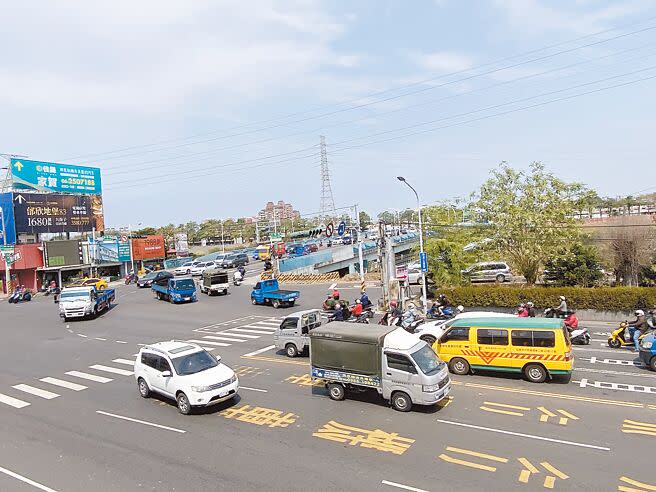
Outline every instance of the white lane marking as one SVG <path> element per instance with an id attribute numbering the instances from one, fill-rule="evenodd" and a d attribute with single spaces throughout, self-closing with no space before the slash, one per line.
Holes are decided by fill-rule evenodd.
<path id="1" fill-rule="evenodd" d="M 581 360 L 586 361 L 592 364 L 602 364 L 619 365 L 641 367 L 645 367 L 645 365 L 642 361 L 633 359 L 634 360 L 624 359 L 600 359 L 595 356 L 588 358 L 584 358 L 582 357 L 578 359 Z"/>
<path id="2" fill-rule="evenodd" d="M 631 355 L 635 356 L 635 353 L 627 350 L 617 349 L 601 349 L 587 348 L 573 347 L 573 350 L 577 352 L 581 352 L 610 353 L 618 355 Z"/>
<path id="3" fill-rule="evenodd" d="M 239 389 L 249 390 L 251 391 L 267 393 L 268 391 L 268 390 L 241 386 L 240 385 Z"/>
<path id="4" fill-rule="evenodd" d="M 22 408 L 30 405 L 30 403 L 14 398 L 10 396 L 6 395 L 0 393 L 0 403 L 3 403 L 16 408 Z"/>
<path id="5" fill-rule="evenodd" d="M 413 492 L 429 492 L 425 490 L 398 483 L 385 480 L 381 480 L 381 484 L 410 491 Z"/>
<path id="6" fill-rule="evenodd" d="M 266 325 L 271 326 L 277 329 L 280 325 L 280 322 L 270 321 L 259 321 L 254 323 L 254 324 L 259 325 Z"/>
<path id="7" fill-rule="evenodd" d="M 257 330 L 241 328 L 231 328 L 232 331 L 242 332 L 256 334 L 264 335 L 264 334 L 268 335 L 272 334 L 272 332 Z"/>
<path id="8" fill-rule="evenodd" d="M 88 338 L 87 335 L 85 335 L 80 333 L 75 334 L 80 337 L 87 338 Z"/>
<path id="9" fill-rule="evenodd" d="M 106 412 L 97 409 L 96 413 L 107 416 L 113 417 L 119 419 L 133 422 L 166 430 L 168 430 L 179 433 L 186 433 L 186 431 L 184 430 L 158 424 L 141 420 L 119 415 Z"/>
<path id="10" fill-rule="evenodd" d="M 268 346 L 250 353 L 244 354 L 244 357 L 252 356 L 257 355 L 275 348 L 275 345 L 271 345 L 269 346 Z"/>
<path id="11" fill-rule="evenodd" d="M 245 342 L 248 340 L 233 338 L 216 336 L 208 335 L 209 336 L 204 336 L 203 339 L 215 340 L 219 340 L 233 342 Z"/>
<path id="12" fill-rule="evenodd" d="M 90 366 L 89 367 L 89 368 L 102 371 L 120 375 L 128 376 L 133 375 L 133 372 L 131 371 L 126 370 L 112 367 L 98 364 Z"/>
<path id="13" fill-rule="evenodd" d="M 39 483 L 19 474 L 5 468 L 0 467 L 0 472 L 11 477 L 23 482 L 45 492 L 57 492 L 56 490 Z"/>
<path id="14" fill-rule="evenodd" d="M 192 340 L 194 339 L 186 341 L 199 344 L 203 344 L 218 347 L 225 347 L 230 346 L 230 344 L 218 342 L 214 342 L 206 340 Z"/>
<path id="15" fill-rule="evenodd" d="M 105 383 L 112 381 L 113 379 L 92 374 L 82 372 L 78 371 L 69 371 L 65 373 L 65 374 L 83 379 L 94 381 L 94 382 Z"/>
<path id="16" fill-rule="evenodd" d="M 125 344 L 129 343 L 127 341 L 117 340 L 114 342 L 121 344 Z"/>
<path id="17" fill-rule="evenodd" d="M 210 352 L 214 350 L 215 350 L 216 347 L 200 347 L 202 348 L 206 351 Z"/>
<path id="18" fill-rule="evenodd" d="M 40 381 L 62 387 L 70 389 L 74 391 L 80 391 L 88 388 L 86 386 L 64 380 L 59 379 L 50 377 L 41 378 Z"/>
<path id="19" fill-rule="evenodd" d="M 147 344 L 138 343 L 137 346 L 141 346 L 142 347 L 147 346 Z"/>
<path id="20" fill-rule="evenodd" d="M 133 367 L 135 363 L 135 360 L 124 359 L 122 358 L 118 358 L 111 361 L 113 362 L 121 364 L 129 365 Z"/>
<path id="21" fill-rule="evenodd" d="M 243 334 L 239 333 L 232 333 L 228 331 L 224 331 L 222 332 L 217 332 L 220 333 L 223 337 L 223 335 L 228 336 L 241 337 L 239 338 L 257 339 L 261 336 Z"/>
<path id="22" fill-rule="evenodd" d="M 593 332 L 594 335 L 605 336 L 609 336 L 612 334 L 609 332 Z"/>
<path id="23" fill-rule="evenodd" d="M 279 328 L 276 326 L 260 326 L 258 321 L 258 323 L 251 324 L 245 325 L 240 326 L 240 328 L 246 328 L 260 330 L 265 331 L 271 333 L 277 330 Z"/>
<path id="24" fill-rule="evenodd" d="M 625 375 L 633 377 L 635 376 L 639 377 L 656 378 L 656 374 L 642 373 L 623 371 L 604 370 L 600 369 L 587 368 L 575 367 L 574 371 L 586 372 L 604 374 L 621 375 Z"/>
<path id="25" fill-rule="evenodd" d="M 55 393 L 44 390 L 25 384 L 19 384 L 12 387 L 20 391 L 27 393 L 46 399 L 53 399 L 61 395 Z"/>
<path id="26" fill-rule="evenodd" d="M 103 341 L 107 341 L 107 339 L 106 338 L 96 337 L 95 336 L 95 340 Z"/>
<path id="27" fill-rule="evenodd" d="M 620 383 L 597 381 L 590 381 L 586 378 L 584 378 L 579 381 L 572 381 L 572 383 L 578 384 L 581 388 L 590 387 L 601 389 L 609 389 L 623 391 L 628 391 L 641 393 L 656 394 L 656 387 L 652 387 L 643 385 L 639 385 Z"/>
<path id="28" fill-rule="evenodd" d="M 610 451 L 610 447 L 606 447 L 583 443 L 580 443 L 572 441 L 561 440 L 540 436 L 529 434 L 519 433 L 506 430 L 480 426 L 458 422 L 440 419 L 436 422 L 468 428 L 510 435 L 555 443 L 600 450 L 603 451 Z"/>

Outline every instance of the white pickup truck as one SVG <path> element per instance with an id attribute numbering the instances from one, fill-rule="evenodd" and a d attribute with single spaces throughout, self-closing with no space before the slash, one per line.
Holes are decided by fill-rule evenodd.
<path id="1" fill-rule="evenodd" d="M 64 322 L 71 318 L 96 317 L 103 311 L 108 310 L 115 299 L 115 289 L 98 290 L 93 286 L 78 287 L 64 288 L 61 292 L 59 300 L 59 313 Z"/>

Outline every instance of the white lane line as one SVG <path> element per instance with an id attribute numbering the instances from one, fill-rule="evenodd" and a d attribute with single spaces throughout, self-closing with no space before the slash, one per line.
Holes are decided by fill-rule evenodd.
<path id="1" fill-rule="evenodd" d="M 250 353 L 244 354 L 244 357 L 252 356 L 257 355 L 275 348 L 275 345 L 271 345 L 269 346 L 268 346 Z"/>
<path id="2" fill-rule="evenodd" d="M 203 339 L 215 340 L 219 340 L 233 342 L 245 342 L 248 340 L 233 338 L 217 336 L 204 336 Z"/>
<path id="3" fill-rule="evenodd" d="M 273 333 L 266 331 L 249 329 L 241 328 L 231 328 L 231 331 L 243 332 L 247 333 L 265 335 L 263 334 L 270 335 Z"/>
<path id="4" fill-rule="evenodd" d="M 0 467 L 0 472 L 11 477 L 23 482 L 45 492 L 57 492 L 56 490 L 39 483 L 19 474 L 5 468 Z"/>
<path id="5" fill-rule="evenodd" d="M 398 483 L 385 480 L 382 480 L 381 484 L 413 492 L 429 492 L 425 490 Z"/>
<path id="6" fill-rule="evenodd" d="M 61 395 L 55 393 L 44 390 L 25 384 L 19 384 L 12 387 L 20 391 L 27 393 L 46 399 L 53 399 Z"/>
<path id="7" fill-rule="evenodd" d="M 610 447 L 606 447 L 583 443 L 580 443 L 572 441 L 561 440 L 540 436 L 528 434 L 513 432 L 505 430 L 480 426 L 458 422 L 440 419 L 436 422 L 468 428 L 492 432 L 509 435 L 556 443 L 604 451 L 610 451 Z"/>
<path id="8" fill-rule="evenodd" d="M 241 386 L 240 385 L 239 389 L 249 390 L 251 391 L 267 393 L 268 391 L 268 390 Z"/>
<path id="9" fill-rule="evenodd" d="M 95 336 L 95 340 L 103 341 L 107 341 L 107 339 L 106 338 L 96 337 Z"/>
<path id="10" fill-rule="evenodd" d="M 266 331 L 271 333 L 277 330 L 279 328 L 276 326 L 261 326 L 260 327 L 259 322 L 254 324 L 244 325 L 240 326 L 240 328 L 246 328 L 259 330 Z"/>
<path id="11" fill-rule="evenodd" d="M 14 398 L 10 396 L 6 395 L 0 393 L 0 403 L 6 404 L 13 407 L 18 408 L 22 408 L 30 405 L 30 403 Z"/>
<path id="12" fill-rule="evenodd" d="M 202 348 L 206 351 L 210 352 L 214 350 L 217 347 L 200 347 Z"/>
<path id="13" fill-rule="evenodd" d="M 69 371 L 65 373 L 65 374 L 83 379 L 101 383 L 106 383 L 112 381 L 113 379 L 92 374 L 82 372 L 78 371 Z"/>
<path id="14" fill-rule="evenodd" d="M 280 326 L 280 322 L 270 321 L 258 321 L 253 324 L 262 325 L 266 325 L 271 326 L 275 328 L 277 328 Z"/>
<path id="15" fill-rule="evenodd" d="M 604 374 L 608 374 L 615 375 L 645 377 L 654 379 L 656 376 L 655 374 L 643 373 L 623 371 L 618 371 L 598 369 L 588 368 L 575 367 L 574 371 L 586 372 Z"/>
<path id="16" fill-rule="evenodd" d="M 606 353 L 610 353 L 618 355 L 633 355 L 634 357 L 637 355 L 636 353 L 621 349 L 603 349 L 585 348 L 573 347 L 573 350 L 577 352 L 585 352 Z"/>
<path id="17" fill-rule="evenodd" d="M 74 391 L 80 391 L 88 388 L 86 386 L 64 380 L 59 379 L 50 377 L 41 378 L 40 381 L 54 385 L 70 389 Z"/>
<path id="18" fill-rule="evenodd" d="M 98 364 L 90 366 L 89 367 L 89 368 L 102 371 L 120 375 L 129 376 L 133 375 L 133 372 L 131 371 L 126 370 L 112 367 Z"/>
<path id="19" fill-rule="evenodd" d="M 122 358 L 118 358 L 111 361 L 116 363 L 128 365 L 133 367 L 135 363 L 135 360 L 124 359 Z"/>
<path id="20" fill-rule="evenodd" d="M 222 331 L 224 332 L 216 332 L 222 334 L 220 335 L 239 337 L 241 338 L 256 339 L 260 338 L 260 336 L 243 334 L 239 333 L 233 333 L 226 331 Z"/>
<path id="21" fill-rule="evenodd" d="M 97 410 L 96 413 L 107 416 L 113 417 L 119 419 L 133 422 L 166 430 L 168 430 L 179 433 L 186 433 L 186 431 L 184 430 L 166 426 L 159 424 L 154 423 L 136 419 L 128 417 L 110 413 L 99 410 Z"/>
<path id="22" fill-rule="evenodd" d="M 656 387 L 652 387 L 644 385 L 621 383 L 598 381 L 591 381 L 586 378 L 582 378 L 581 381 L 571 381 L 572 383 L 577 384 L 582 388 L 589 387 L 594 387 L 598 389 L 607 390 L 629 391 L 641 393 L 656 394 Z"/>
<path id="23" fill-rule="evenodd" d="M 199 344 L 203 344 L 218 347 L 226 347 L 232 345 L 226 343 L 207 341 L 209 340 L 192 340 L 194 339 L 186 341 Z"/>
<path id="24" fill-rule="evenodd" d="M 87 335 L 85 335 L 80 333 L 75 334 L 80 337 L 87 338 L 88 338 Z"/>
<path id="25" fill-rule="evenodd" d="M 127 341 L 117 340 L 114 342 L 121 344 L 125 344 L 129 343 Z"/>

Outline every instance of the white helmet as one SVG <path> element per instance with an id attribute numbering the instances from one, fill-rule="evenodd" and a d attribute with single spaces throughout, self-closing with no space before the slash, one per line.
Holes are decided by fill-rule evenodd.
<path id="1" fill-rule="evenodd" d="M 464 312 L 464 307 L 462 305 L 458 305 L 460 306 L 457 306 L 456 310 L 460 313 Z"/>
<path id="2" fill-rule="evenodd" d="M 639 309 L 640 310 L 636 310 L 634 314 L 637 316 L 644 316 L 644 311 Z"/>
<path id="3" fill-rule="evenodd" d="M 526 305 L 529 307 L 533 307 L 534 305 L 534 303 L 529 301 L 528 303 L 527 301 Z"/>
<path id="4" fill-rule="evenodd" d="M 566 300 L 565 296 L 562 296 L 562 295 L 558 298 L 562 301 Z"/>

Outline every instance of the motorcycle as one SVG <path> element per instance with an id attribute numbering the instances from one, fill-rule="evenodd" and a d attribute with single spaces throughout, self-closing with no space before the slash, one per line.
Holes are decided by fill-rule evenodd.
<path id="1" fill-rule="evenodd" d="M 453 308 L 448 306 L 441 309 L 444 314 L 440 314 L 436 307 L 435 309 L 432 308 L 428 311 L 427 316 L 428 319 L 432 319 L 445 320 L 453 318 L 455 316 L 455 312 Z"/>
<path id="2" fill-rule="evenodd" d="M 27 302 L 31 301 L 32 295 L 29 290 L 17 290 L 9 297 L 8 302 L 11 303 Z"/>
<path id="3" fill-rule="evenodd" d="M 617 329 L 612 332 L 608 339 L 608 343 L 609 347 L 614 348 L 619 348 L 627 346 L 634 347 L 634 342 L 629 329 L 629 325 L 628 321 L 624 321 L 620 323 Z M 654 333 L 651 329 L 644 333 L 639 336 L 639 340 L 641 340 L 650 333 Z"/>
<path id="4" fill-rule="evenodd" d="M 550 308 L 552 307 L 545 309 L 543 314 L 545 318 L 564 318 L 567 316 L 563 313 L 561 313 L 555 308 Z"/>
<path id="5" fill-rule="evenodd" d="M 138 276 L 135 274 L 129 274 L 125 276 L 125 285 L 128 285 L 132 283 L 136 283 L 138 279 Z"/>
<path id="6" fill-rule="evenodd" d="M 370 324 L 369 319 L 366 313 L 364 311 L 363 313 L 357 316 L 351 316 L 345 321 L 348 322 L 353 323 L 357 323 Z"/>
<path id="7" fill-rule="evenodd" d="M 240 286 L 243 280 L 243 278 L 240 272 L 238 270 L 234 272 L 233 277 L 233 284 L 236 286 Z"/>
<path id="8" fill-rule="evenodd" d="M 573 330 L 568 329 L 570 335 L 570 339 L 573 344 L 588 345 L 590 344 L 591 338 L 590 334 L 588 329 L 584 327 L 580 327 Z"/>

